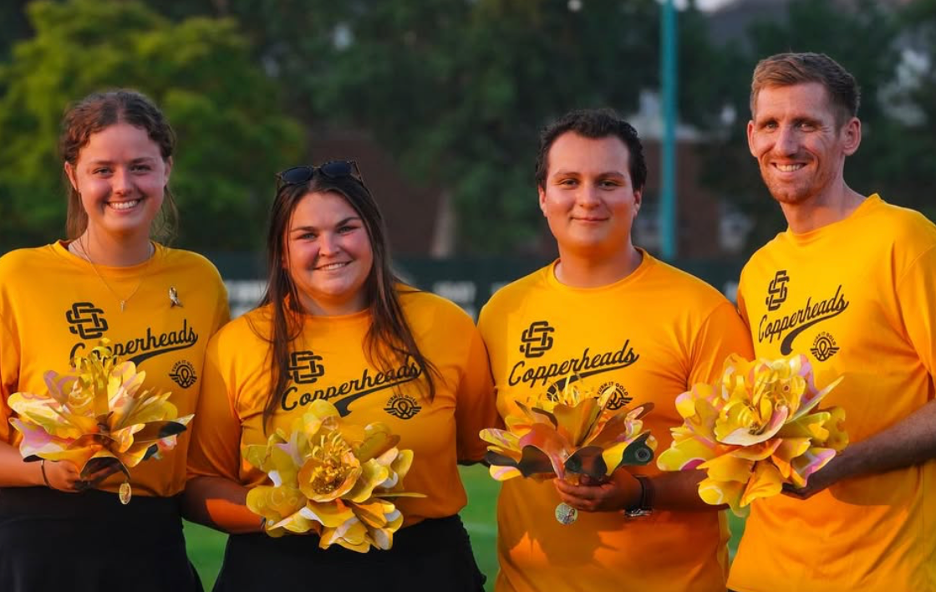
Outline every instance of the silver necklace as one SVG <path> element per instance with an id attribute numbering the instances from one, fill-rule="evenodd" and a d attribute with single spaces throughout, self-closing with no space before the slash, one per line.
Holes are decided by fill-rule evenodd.
<path id="1" fill-rule="evenodd" d="M 80 242 L 80 238 L 72 242 L 76 247 L 72 252 L 87 260 L 91 266 L 95 274 L 107 289 L 115 298 L 119 303 L 120 311 L 124 312 L 127 304 L 139 290 L 147 276 L 151 266 L 150 264 L 155 256 L 155 249 L 150 242 L 150 248 L 151 252 L 145 269 L 136 285 L 128 296 L 122 297 L 116 292 L 99 271 L 96 265 L 90 255 L 85 245 Z M 80 254 L 76 251 L 78 249 L 82 250 Z"/>

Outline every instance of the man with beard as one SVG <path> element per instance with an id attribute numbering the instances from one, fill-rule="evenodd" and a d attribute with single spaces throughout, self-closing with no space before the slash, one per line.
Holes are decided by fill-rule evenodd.
<path id="1" fill-rule="evenodd" d="M 843 407 L 851 446 L 810 477 L 806 487 L 754 503 L 728 585 L 739 592 L 839 592 L 845 589 L 878 592 L 936 590 L 936 545 L 932 534 L 936 503 L 933 487 L 936 477 L 936 406 L 933 402 L 936 353 L 936 227 L 918 212 L 890 205 L 877 194 L 866 196 L 851 189 L 843 178 L 845 160 L 859 148 L 862 128 L 857 116 L 860 93 L 854 77 L 827 55 L 789 52 L 763 59 L 753 74 L 748 142 L 769 192 L 779 204 L 790 226 L 752 256 L 741 275 L 738 307 L 750 329 L 757 357 L 777 358 L 799 352 L 809 357 L 819 387 L 843 375 L 845 380 L 826 397 L 823 405 Z"/>

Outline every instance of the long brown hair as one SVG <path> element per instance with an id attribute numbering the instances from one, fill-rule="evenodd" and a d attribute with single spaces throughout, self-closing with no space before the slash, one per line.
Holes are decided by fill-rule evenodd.
<path id="1" fill-rule="evenodd" d="M 175 133 L 163 114 L 148 97 L 137 91 L 128 89 L 118 89 L 89 95 L 70 107 L 63 118 L 59 146 L 60 153 L 64 162 L 76 165 L 80 151 L 88 144 L 90 136 L 118 123 L 124 122 L 146 131 L 148 138 L 158 145 L 163 159 L 167 161 L 174 153 L 176 141 Z M 67 239 L 75 240 L 87 229 L 88 218 L 76 189 L 66 180 L 68 205 L 66 224 Z M 165 242 L 174 236 L 178 222 L 178 212 L 173 195 L 167 186 L 164 190 L 164 200 L 152 232 L 154 237 Z"/>
<path id="2" fill-rule="evenodd" d="M 394 364 L 412 359 L 418 367 L 428 399 L 433 401 L 438 370 L 420 351 L 400 303 L 398 291 L 418 291 L 414 288 L 400 286 L 400 280 L 392 270 L 389 246 L 383 217 L 372 195 L 363 182 L 352 176 L 330 177 L 316 170 L 309 181 L 299 184 L 285 184 L 278 188 L 272 207 L 267 238 L 267 261 L 269 272 L 266 291 L 259 307 L 270 305 L 272 312 L 272 333 L 264 336 L 254 327 L 254 332 L 271 343 L 270 353 L 271 389 L 262 415 L 265 427 L 282 400 L 289 376 L 285 370 L 289 365 L 289 346 L 302 332 L 303 316 L 296 286 L 283 264 L 287 257 L 286 240 L 290 219 L 299 202 L 309 193 L 335 193 L 344 198 L 360 217 L 368 235 L 373 255 L 373 264 L 364 285 L 365 297 L 372 321 L 365 338 L 364 351 L 369 362 L 380 369 L 389 369 Z"/>

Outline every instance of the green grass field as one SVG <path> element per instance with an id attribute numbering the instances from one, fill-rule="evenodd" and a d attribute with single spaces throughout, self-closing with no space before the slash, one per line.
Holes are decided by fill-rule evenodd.
<path id="1" fill-rule="evenodd" d="M 476 558 L 481 569 L 488 577 L 487 590 L 493 590 L 493 581 L 497 571 L 496 552 L 496 499 L 500 484 L 492 480 L 483 466 L 462 468 L 462 477 L 469 495 L 469 505 L 460 513 L 470 535 Z M 211 589 L 221 564 L 226 535 L 198 525 L 187 523 L 185 532 L 188 545 L 189 556 L 199 571 L 206 590 Z M 729 513 L 732 536 L 729 546 L 730 553 L 733 558 L 744 523 Z"/>

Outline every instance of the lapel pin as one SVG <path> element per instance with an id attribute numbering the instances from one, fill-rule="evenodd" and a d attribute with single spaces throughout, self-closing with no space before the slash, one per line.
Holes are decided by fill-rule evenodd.
<path id="1" fill-rule="evenodd" d="M 184 307 L 179 299 L 178 293 L 175 287 L 170 286 L 168 290 L 169 295 L 169 299 L 171 303 L 170 308 L 178 306 L 179 307 Z"/>

